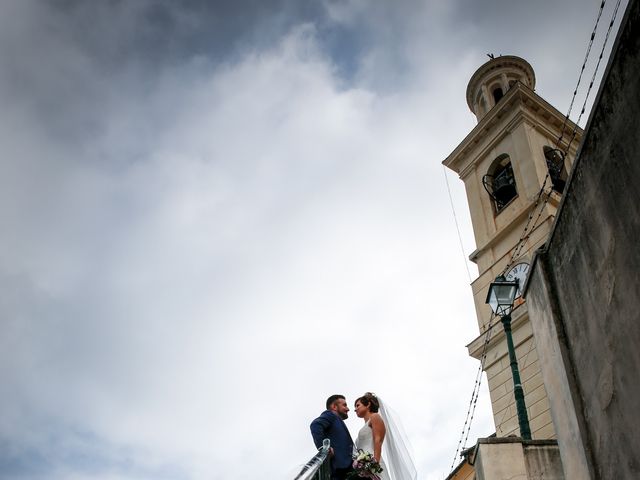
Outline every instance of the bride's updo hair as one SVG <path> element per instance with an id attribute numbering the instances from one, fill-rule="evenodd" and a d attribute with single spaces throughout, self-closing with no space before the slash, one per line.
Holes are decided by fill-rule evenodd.
<path id="1" fill-rule="evenodd" d="M 356 399 L 356 403 L 359 402 L 363 405 L 369 407 L 369 411 L 372 413 L 377 413 L 380 407 L 378 397 L 377 399 L 376 395 L 370 392 L 367 392 L 362 396 Z"/>

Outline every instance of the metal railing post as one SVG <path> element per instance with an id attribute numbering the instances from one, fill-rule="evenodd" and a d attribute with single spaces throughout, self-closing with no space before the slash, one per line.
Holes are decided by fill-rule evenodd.
<path id="1" fill-rule="evenodd" d="M 324 439 L 322 446 L 316 454 L 308 461 L 294 480 L 330 480 L 331 476 L 331 470 L 329 453 L 330 447 L 330 439 Z"/>

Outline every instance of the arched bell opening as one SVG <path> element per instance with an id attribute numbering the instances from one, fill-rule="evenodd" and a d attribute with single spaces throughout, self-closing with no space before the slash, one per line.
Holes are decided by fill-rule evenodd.
<path id="1" fill-rule="evenodd" d="M 494 160 L 487 174 L 483 176 L 482 180 L 484 188 L 492 199 L 496 214 L 503 210 L 517 195 L 517 190 L 515 178 L 509 155 L 502 154 Z"/>
<path id="2" fill-rule="evenodd" d="M 504 94 L 502 88 L 498 86 L 492 89 L 492 93 L 494 100 L 495 104 L 496 104 L 503 98 Z"/>
<path id="3" fill-rule="evenodd" d="M 552 182 L 552 186 L 553 190 L 559 193 L 562 193 L 566 184 L 566 172 L 564 167 L 565 159 L 565 155 L 561 150 L 553 148 L 549 146 L 544 146 L 543 150 L 546 161 L 549 176 Z"/>

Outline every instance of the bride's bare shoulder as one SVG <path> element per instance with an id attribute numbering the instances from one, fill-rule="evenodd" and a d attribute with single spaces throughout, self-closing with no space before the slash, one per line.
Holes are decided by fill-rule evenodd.
<path id="1" fill-rule="evenodd" d="M 370 417 L 370 423 L 384 423 L 382 418 L 380 414 L 376 412 L 377 413 L 372 413 Z"/>

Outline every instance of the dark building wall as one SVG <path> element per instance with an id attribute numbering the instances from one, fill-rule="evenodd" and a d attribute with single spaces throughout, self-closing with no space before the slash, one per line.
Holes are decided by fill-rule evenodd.
<path id="1" fill-rule="evenodd" d="M 640 317 L 640 15 L 638 0 L 631 0 L 594 108 L 551 236 L 545 251 L 539 253 L 534 262 L 526 294 L 530 316 L 541 359 L 541 367 L 558 433 L 558 441 L 567 478 L 623 479 L 640 478 Z"/>

